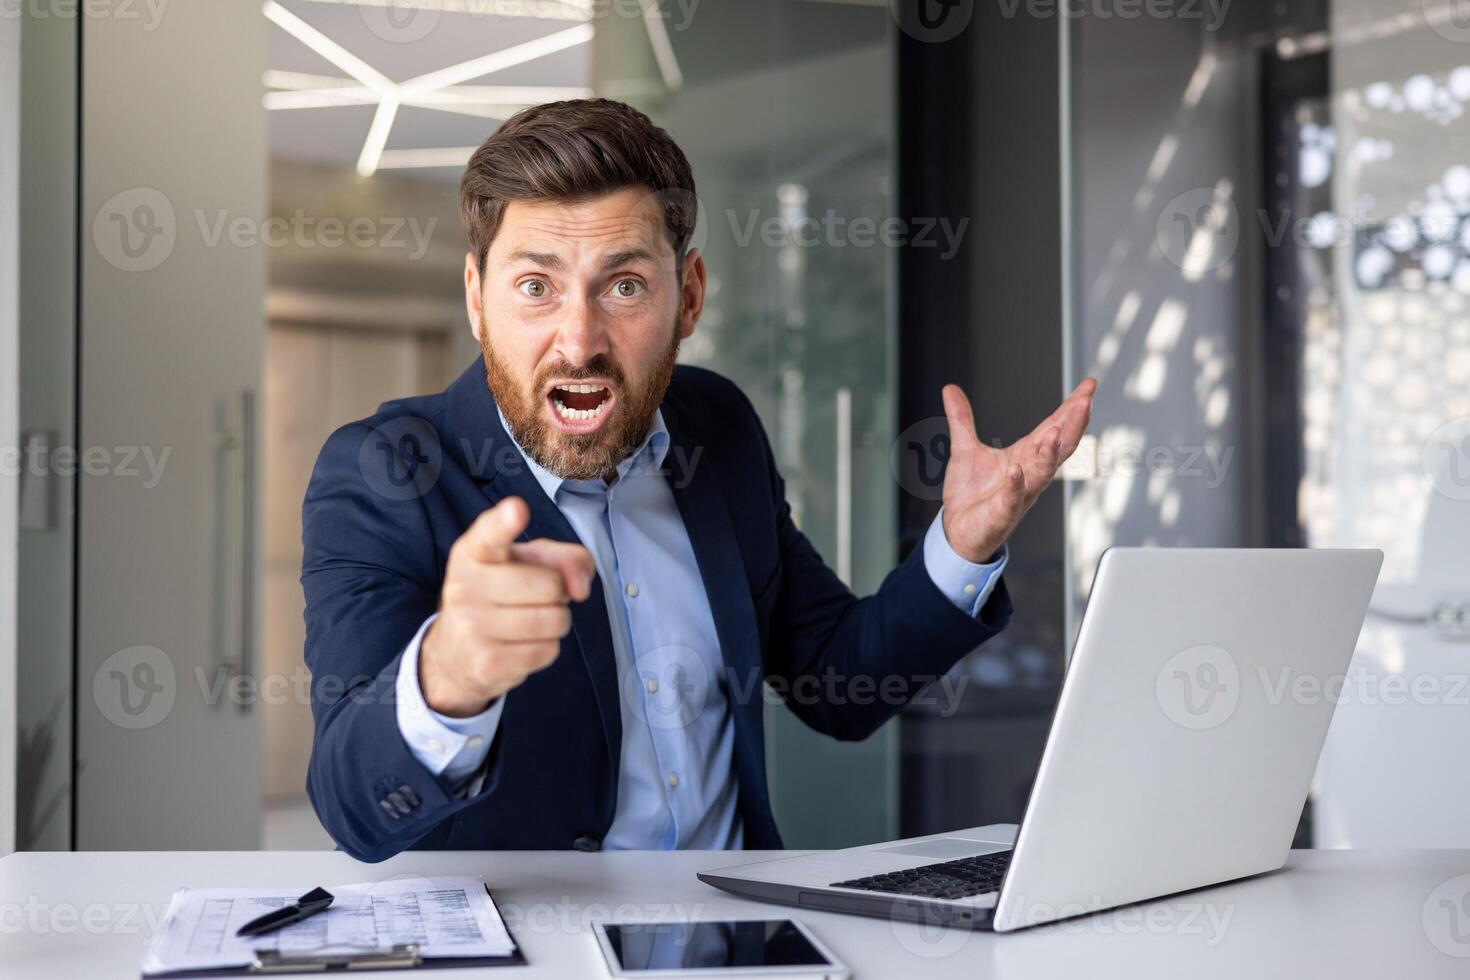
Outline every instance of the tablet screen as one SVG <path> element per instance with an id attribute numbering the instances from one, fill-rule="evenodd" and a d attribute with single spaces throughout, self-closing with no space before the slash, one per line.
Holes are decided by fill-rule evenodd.
<path id="1" fill-rule="evenodd" d="M 832 965 L 790 920 L 755 920 L 751 921 L 611 924 L 604 925 L 611 949 L 623 971 L 667 971 L 696 969 L 818 966 Z"/>

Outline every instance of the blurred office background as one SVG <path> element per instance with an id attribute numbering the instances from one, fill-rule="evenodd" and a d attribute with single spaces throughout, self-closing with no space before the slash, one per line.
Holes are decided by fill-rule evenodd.
<path id="1" fill-rule="evenodd" d="M 520 106 L 592 93 L 631 101 L 671 131 L 695 166 L 711 292 L 701 326 L 680 355 L 739 381 L 765 420 L 800 524 L 840 576 L 865 593 L 918 541 L 934 514 L 945 448 L 938 387 L 953 380 L 970 390 L 983 438 L 1019 438 L 1086 374 L 1101 379 L 1092 436 L 1014 539 L 1007 577 L 1019 610 L 1012 626 L 867 742 L 843 745 L 814 735 L 783 710 L 768 711 L 768 758 L 776 815 L 790 847 L 834 846 L 1020 818 L 1097 557 L 1109 545 L 1376 546 L 1388 557 L 1297 841 L 1314 846 L 1470 847 L 1470 773 L 1456 758 L 1470 731 L 1470 218 L 1470 19 L 1454 0 L 1282 0 L 1268 4 L 1090 2 L 1071 5 L 883 0 L 173 0 L 166 4 L 24 4 L 0 19 L 0 446 L 13 448 L 0 487 L 0 589 L 0 677 L 0 766 L 14 774 L 13 816 L 0 811 L 0 844 L 24 849 L 295 848 L 329 845 L 303 795 L 311 726 L 302 653 L 299 501 L 326 434 L 391 398 L 441 389 L 478 354 L 464 317 L 456 181 L 472 148 Z"/>

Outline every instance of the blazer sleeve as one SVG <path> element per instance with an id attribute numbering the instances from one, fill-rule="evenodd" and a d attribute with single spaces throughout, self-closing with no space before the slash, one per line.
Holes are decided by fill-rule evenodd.
<path id="1" fill-rule="evenodd" d="M 426 618 L 437 611 L 441 573 L 420 486 L 397 487 L 370 478 L 368 468 L 383 465 L 378 430 L 356 422 L 333 433 L 320 454 L 303 504 L 303 585 L 306 601 L 306 662 L 311 674 L 311 698 L 315 729 L 307 776 L 307 792 L 321 821 L 339 847 L 359 860 L 380 861 L 410 846 L 451 815 L 493 791 L 499 753 L 492 746 L 481 791 L 468 799 L 457 798 L 453 787 L 419 763 L 401 735 L 396 714 L 396 682 L 401 654 Z"/>
<path id="2" fill-rule="evenodd" d="M 1013 610 L 1003 576 L 976 617 L 966 615 L 943 594 L 927 573 L 922 546 L 918 547 L 887 576 L 875 595 L 859 598 L 840 581 L 794 522 L 764 429 L 754 420 L 763 447 L 776 523 L 780 575 L 765 663 L 766 676 L 780 679 L 786 692 L 806 691 L 808 697 L 787 696 L 786 705 L 811 728 L 844 740 L 865 739 L 935 679 L 947 672 L 958 660 L 1004 628 Z M 830 699 L 825 696 L 835 690 L 844 696 Z"/>

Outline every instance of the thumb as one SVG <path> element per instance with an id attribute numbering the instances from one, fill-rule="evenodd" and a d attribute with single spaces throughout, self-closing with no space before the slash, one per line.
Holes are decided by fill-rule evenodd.
<path id="1" fill-rule="evenodd" d="M 969 400 L 961 388 L 953 384 L 944 386 L 941 393 L 950 435 L 950 467 L 957 467 L 957 475 L 966 478 L 978 441 L 975 429 L 973 414 Z"/>
<path id="2" fill-rule="evenodd" d="M 486 564 L 502 563 L 510 560 L 510 545 L 525 529 L 529 521 L 529 509 L 523 500 L 517 497 L 506 497 L 490 508 L 482 512 L 463 537 L 469 556 L 475 561 Z"/>

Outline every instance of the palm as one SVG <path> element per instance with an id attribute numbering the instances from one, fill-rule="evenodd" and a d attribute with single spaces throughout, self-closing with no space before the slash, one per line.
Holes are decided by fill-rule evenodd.
<path id="1" fill-rule="evenodd" d="M 944 532 L 952 548 L 970 561 L 983 562 L 1000 549 L 1028 508 L 1051 481 L 1061 463 L 1072 454 L 1085 431 L 1096 382 L 1090 378 L 1083 381 L 1052 415 L 1026 436 L 1006 448 L 985 445 L 978 438 L 969 401 L 957 386 L 946 386 L 943 395 L 950 431 L 950 455 L 943 486 Z"/>

